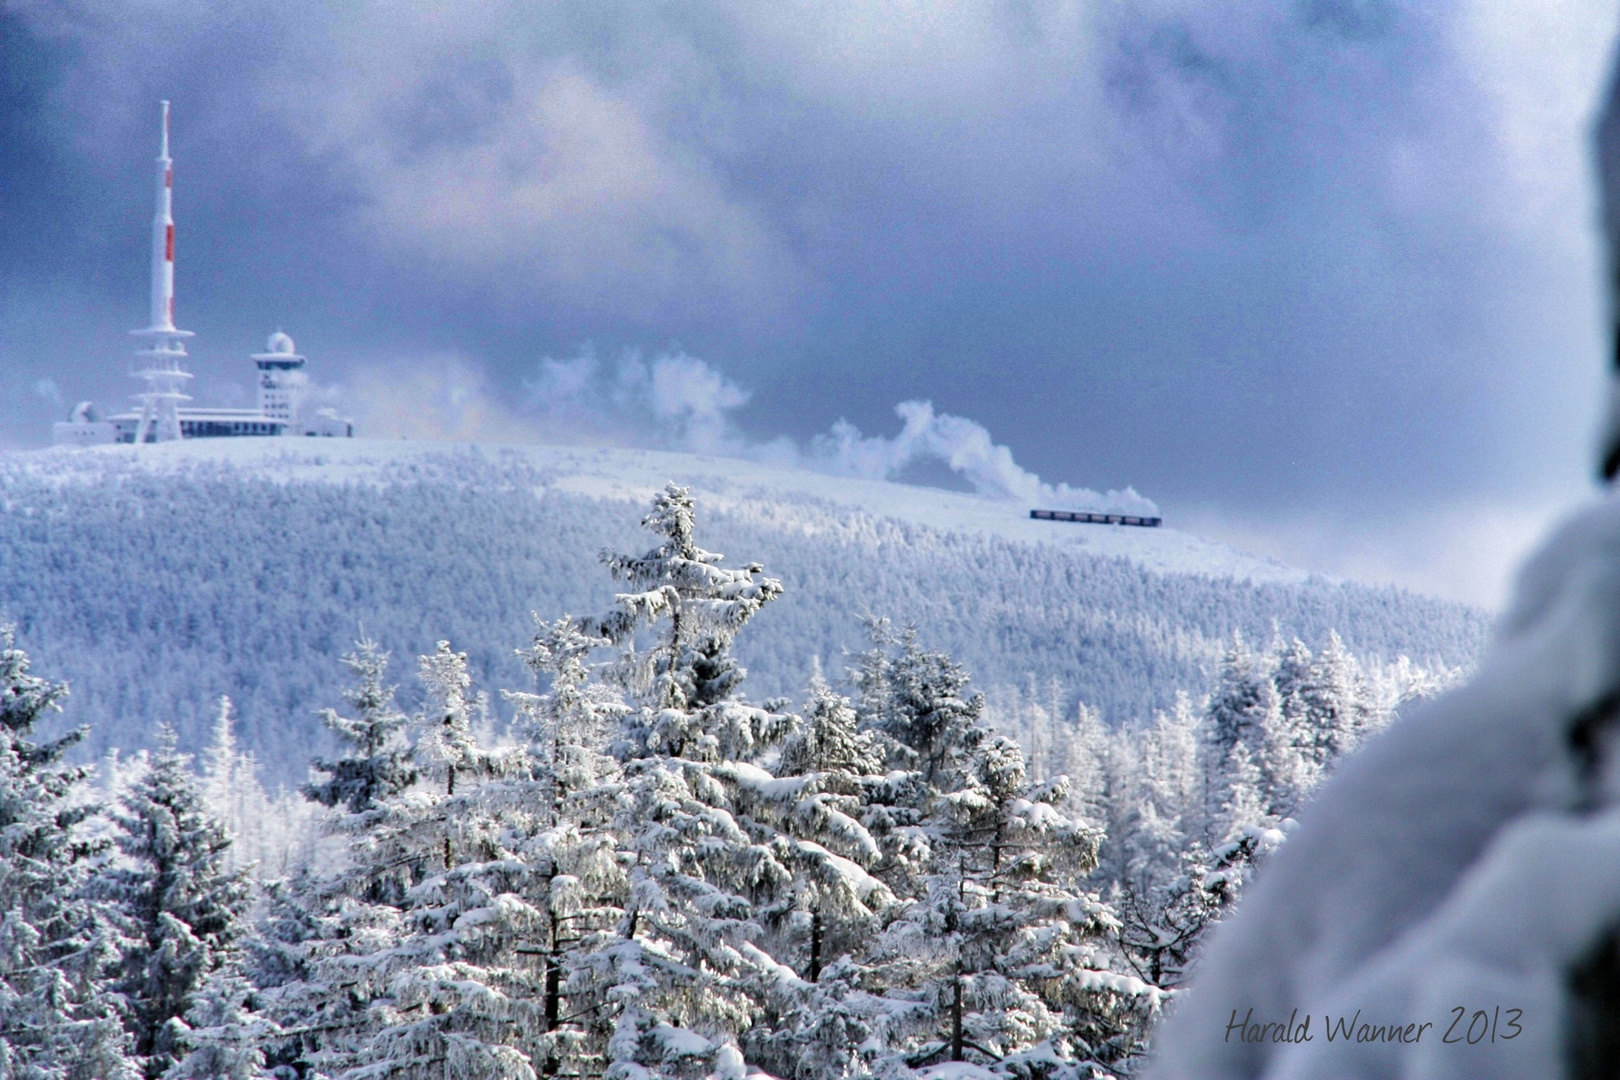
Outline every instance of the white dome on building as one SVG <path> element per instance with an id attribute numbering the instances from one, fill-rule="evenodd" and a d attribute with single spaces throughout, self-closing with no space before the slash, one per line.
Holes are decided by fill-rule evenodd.
<path id="1" fill-rule="evenodd" d="M 267 341 L 266 350 L 267 354 L 286 355 L 295 355 L 295 346 L 292 338 L 287 334 L 279 330 L 270 335 Z"/>

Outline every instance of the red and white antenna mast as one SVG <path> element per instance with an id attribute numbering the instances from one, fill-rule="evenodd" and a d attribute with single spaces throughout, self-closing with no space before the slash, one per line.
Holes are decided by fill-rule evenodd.
<path id="1" fill-rule="evenodd" d="M 182 341 L 193 333 L 175 328 L 173 313 L 174 283 L 174 221 L 172 215 L 172 160 L 169 155 L 169 101 L 162 104 L 162 132 L 157 167 L 156 210 L 153 223 L 151 301 L 150 324 L 132 334 L 151 339 L 151 346 L 136 353 L 147 361 L 147 367 L 135 374 L 146 381 L 147 390 L 135 397 L 143 405 L 135 436 L 136 443 L 181 439 L 182 433 L 178 412 L 180 403 L 191 399 L 182 389 L 193 376 L 182 368 L 182 359 L 187 355 Z"/>

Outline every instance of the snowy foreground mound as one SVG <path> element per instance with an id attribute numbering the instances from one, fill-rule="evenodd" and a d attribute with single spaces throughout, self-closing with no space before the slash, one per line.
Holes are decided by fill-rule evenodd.
<path id="1" fill-rule="evenodd" d="M 1355 755 L 1325 788 L 1229 922 L 1218 931 L 1187 998 L 1166 1026 L 1156 1076 L 1168 1080 L 1330 1080 L 1343 1077 L 1439 1080 L 1620 1076 L 1620 778 L 1620 502 L 1611 501 L 1572 519 L 1527 565 L 1497 639 L 1472 683 L 1417 709 Z"/>
<path id="2" fill-rule="evenodd" d="M 817 660 L 836 676 L 846 650 L 861 647 L 860 612 L 916 622 L 925 641 L 961 659 L 996 703 L 1030 692 L 1065 709 L 1083 700 L 1115 723 L 1171 706 L 1178 690 L 1202 695 L 1234 630 L 1262 644 L 1278 632 L 1320 646 L 1336 630 L 1349 648 L 1373 665 L 1405 656 L 1434 668 L 1471 664 L 1487 624 L 1476 610 L 1395 590 L 1324 580 L 1181 532 L 1031 521 L 1026 506 L 961 493 L 674 453 L 353 441 L 214 440 L 147 446 L 44 451 L 0 456 L 0 614 L 18 624 L 20 645 L 74 686 L 69 718 L 94 725 L 94 748 L 145 746 L 157 720 L 175 722 L 184 747 L 202 745 L 218 694 L 235 699 L 244 743 L 280 778 L 297 778 L 320 737 L 313 710 L 336 702 L 343 674 L 336 660 L 363 628 L 399 657 L 424 654 L 444 635 L 469 654 L 480 685 L 521 689 L 529 679 L 512 652 L 532 634 L 531 611 L 546 617 L 601 608 L 611 597 L 596 552 L 632 543 L 648 496 L 670 480 L 692 487 L 709 547 L 764 562 L 788 593 L 760 617 L 739 652 L 756 673 L 749 696 L 799 695 Z"/>

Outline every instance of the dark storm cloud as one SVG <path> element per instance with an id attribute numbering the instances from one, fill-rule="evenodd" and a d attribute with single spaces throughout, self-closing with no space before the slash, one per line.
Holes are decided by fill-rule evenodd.
<path id="1" fill-rule="evenodd" d="M 205 389 L 243 380 L 243 357 L 278 323 L 292 331 L 328 378 L 353 382 L 450 352 L 482 370 L 491 394 L 514 399 L 542 357 L 680 344 L 753 394 L 734 418 L 756 442 L 784 432 L 802 440 L 844 416 L 868 431 L 894 429 L 893 404 L 914 397 L 980 421 L 1047 480 L 1260 508 L 1381 500 L 1403 504 L 1565 484 L 1581 469 L 1599 375 L 1596 282 L 1582 141 L 1610 30 L 1607 13 L 1576 3 L 1438 5 L 1354 0 L 1180 3 L 788 4 L 139 4 L 14 4 L 3 17 L 7 214 L 0 221 L 0 388 L 14 445 L 40 441 L 52 403 L 32 389 L 49 376 L 68 398 L 125 394 L 121 335 L 141 314 L 155 99 L 174 98 L 181 251 L 179 305 Z"/>

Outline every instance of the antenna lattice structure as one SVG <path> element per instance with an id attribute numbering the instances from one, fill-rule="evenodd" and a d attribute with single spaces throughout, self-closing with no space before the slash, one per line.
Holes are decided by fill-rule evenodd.
<path id="1" fill-rule="evenodd" d="M 146 361 L 146 367 L 134 374 L 145 381 L 147 389 L 134 397 L 142 404 L 135 435 L 135 443 L 181 439 L 180 403 L 191 400 L 183 388 L 193 376 L 181 366 L 186 353 L 183 341 L 194 334 L 175 328 L 173 315 L 175 226 L 172 214 L 173 163 L 169 155 L 169 100 L 162 104 L 162 134 L 157 166 L 156 210 L 153 223 L 152 269 L 150 325 L 130 333 L 150 340 L 150 346 L 136 353 Z"/>

